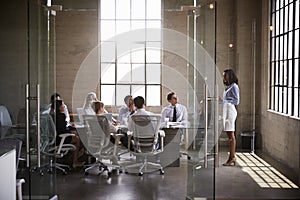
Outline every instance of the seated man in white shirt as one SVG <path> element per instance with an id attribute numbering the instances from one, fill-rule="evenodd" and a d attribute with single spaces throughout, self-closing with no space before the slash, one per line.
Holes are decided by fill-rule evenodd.
<path id="1" fill-rule="evenodd" d="M 171 104 L 162 109 L 162 115 L 161 122 L 164 122 L 165 118 L 168 118 L 170 122 L 181 122 L 183 125 L 187 125 L 188 123 L 187 114 L 187 110 L 185 106 L 178 103 L 178 99 L 176 93 L 172 92 L 171 92 L 167 94 L 167 101 Z M 180 144 L 182 144 L 183 140 L 183 132 L 181 129 L 180 134 Z"/>
<path id="2" fill-rule="evenodd" d="M 127 95 L 126 97 L 125 95 L 124 101 L 125 105 L 122 106 L 119 111 L 118 118 L 118 122 L 122 125 L 127 125 L 128 117 L 132 114 L 133 114 L 135 110 L 134 107 L 133 103 L 133 99 L 131 95 Z"/>

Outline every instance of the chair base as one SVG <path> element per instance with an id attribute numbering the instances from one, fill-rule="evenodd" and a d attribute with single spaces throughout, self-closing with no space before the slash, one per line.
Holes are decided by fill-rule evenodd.
<path id="1" fill-rule="evenodd" d="M 134 168 L 139 167 L 139 171 L 138 175 L 141 176 L 146 172 L 147 172 L 149 166 L 150 168 L 150 165 L 153 169 L 153 167 L 160 171 L 161 176 L 162 175 L 164 174 L 164 170 L 161 164 L 159 163 L 148 162 L 147 159 L 143 159 L 145 160 L 141 163 L 137 163 L 130 165 L 129 165 L 125 167 L 125 173 L 128 173 L 128 168 Z M 152 170 L 151 171 L 152 173 Z"/>
<path id="2" fill-rule="evenodd" d="M 70 170 L 70 166 L 65 164 L 55 163 L 54 163 L 52 159 L 49 161 L 51 162 L 45 165 L 40 168 L 40 175 L 43 176 L 44 174 L 44 173 L 43 169 L 47 169 L 47 172 L 52 173 L 53 171 L 53 169 L 57 169 L 61 171 L 63 171 L 61 172 L 65 175 L 67 174 L 67 170 Z"/>

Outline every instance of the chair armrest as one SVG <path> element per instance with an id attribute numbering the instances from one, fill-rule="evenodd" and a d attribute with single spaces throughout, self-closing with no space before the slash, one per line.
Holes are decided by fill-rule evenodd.
<path id="1" fill-rule="evenodd" d="M 65 133 L 61 134 L 58 136 L 62 138 L 59 145 L 57 153 L 60 154 L 60 152 L 62 148 L 66 137 L 75 136 L 75 134 L 68 133 Z"/>

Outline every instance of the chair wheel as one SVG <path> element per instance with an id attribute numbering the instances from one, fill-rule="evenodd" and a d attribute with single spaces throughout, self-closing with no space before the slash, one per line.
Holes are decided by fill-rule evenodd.
<path id="1" fill-rule="evenodd" d="M 63 171 L 63 175 L 67 175 L 68 173 L 65 171 Z"/>
<path id="2" fill-rule="evenodd" d="M 90 174 L 87 172 L 85 172 L 84 175 L 86 175 L 86 176 Z"/>
<path id="3" fill-rule="evenodd" d="M 160 172 L 161 176 L 162 175 L 164 174 L 164 170 L 161 169 Z"/>
<path id="4" fill-rule="evenodd" d="M 139 176 L 143 176 L 143 172 L 141 172 L 137 175 Z"/>

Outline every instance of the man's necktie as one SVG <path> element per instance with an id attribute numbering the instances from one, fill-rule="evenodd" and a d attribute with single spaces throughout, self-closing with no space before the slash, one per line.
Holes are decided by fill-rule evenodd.
<path id="1" fill-rule="evenodd" d="M 176 106 L 174 106 L 173 113 L 173 120 L 171 121 L 176 122 L 177 116 L 176 118 L 177 111 L 176 110 Z"/>

